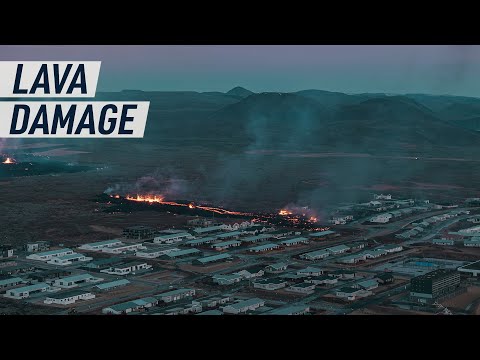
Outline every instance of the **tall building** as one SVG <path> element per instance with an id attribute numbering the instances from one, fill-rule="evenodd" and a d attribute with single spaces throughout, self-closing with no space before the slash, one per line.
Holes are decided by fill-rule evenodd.
<path id="1" fill-rule="evenodd" d="M 422 303 L 433 303 L 437 299 L 445 296 L 455 291 L 460 286 L 460 274 L 454 270 L 439 269 L 411 279 L 410 296 L 412 300 Z"/>

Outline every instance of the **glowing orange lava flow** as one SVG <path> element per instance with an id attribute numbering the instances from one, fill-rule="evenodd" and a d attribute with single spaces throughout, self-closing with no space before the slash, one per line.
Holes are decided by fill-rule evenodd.
<path id="1" fill-rule="evenodd" d="M 152 195 L 137 195 L 135 196 L 126 195 L 125 199 L 131 201 L 153 203 L 157 203 L 165 205 L 187 207 L 191 209 L 195 208 L 224 215 L 233 215 L 248 216 L 252 214 L 242 212 L 232 211 L 221 208 L 207 206 L 197 205 L 191 204 L 193 203 L 187 204 L 179 203 L 171 201 L 165 201 L 162 196 Z M 109 197 L 120 198 L 120 195 L 111 195 Z"/>
<path id="2" fill-rule="evenodd" d="M 15 162 L 15 160 L 11 159 L 13 158 L 7 157 L 6 160 L 3 161 L 2 164 L 14 164 Z"/>
<path id="3" fill-rule="evenodd" d="M 138 195 L 137 193 L 136 197 L 131 196 L 127 195 L 126 198 L 127 200 L 140 202 L 157 203 L 163 203 L 163 197 L 158 196 L 146 195 Z M 115 194 L 115 198 L 119 198 L 119 196 Z"/>

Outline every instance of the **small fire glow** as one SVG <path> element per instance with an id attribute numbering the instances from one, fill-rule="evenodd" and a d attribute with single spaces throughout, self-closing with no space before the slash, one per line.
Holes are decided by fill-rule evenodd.
<path id="1" fill-rule="evenodd" d="M 1 163 L 4 164 L 14 164 L 15 162 L 16 161 L 12 158 L 8 157 Z"/>
<path id="2" fill-rule="evenodd" d="M 279 215 L 281 216 L 285 216 L 292 215 L 292 212 L 288 210 L 284 209 L 283 209 L 279 211 Z"/>
<path id="3" fill-rule="evenodd" d="M 191 209 L 194 209 L 196 207 L 192 204 L 190 204 L 187 206 Z"/>

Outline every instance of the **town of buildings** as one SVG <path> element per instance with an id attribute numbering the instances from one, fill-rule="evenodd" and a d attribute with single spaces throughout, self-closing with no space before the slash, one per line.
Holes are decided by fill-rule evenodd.
<path id="1" fill-rule="evenodd" d="M 377 194 L 372 201 L 348 206 L 334 212 L 326 226 L 311 230 L 260 224 L 248 221 L 237 222 L 185 217 L 184 223 L 174 229 L 162 229 L 141 225 L 125 227 L 122 237 L 111 239 L 92 239 L 88 242 L 68 247 L 45 241 L 30 242 L 20 249 L 4 244 L 0 249 L 0 290 L 6 299 L 53 308 L 59 314 L 68 314 L 74 309 L 76 314 L 130 315 L 291 315 L 360 313 L 366 309 L 382 309 L 383 313 L 400 311 L 414 313 L 438 313 L 438 305 L 460 297 L 466 298 L 480 288 L 480 215 L 480 209 L 468 203 L 444 206 L 424 200 L 396 199 L 391 194 Z M 475 305 L 476 298 L 472 297 L 471 303 L 452 312 L 466 313 Z"/>

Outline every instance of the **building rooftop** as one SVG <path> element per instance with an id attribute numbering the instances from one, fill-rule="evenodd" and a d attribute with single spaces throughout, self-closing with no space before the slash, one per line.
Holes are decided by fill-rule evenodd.
<path id="1" fill-rule="evenodd" d="M 155 239 L 167 239 L 175 238 L 179 236 L 187 236 L 191 237 L 191 234 L 187 232 L 180 232 L 176 233 L 172 233 L 160 235 L 155 237 Z"/>
<path id="2" fill-rule="evenodd" d="M 19 283 L 23 281 L 21 278 L 17 277 L 12 277 L 8 278 L 0 280 L 0 286 L 5 286 L 14 283 Z"/>
<path id="3" fill-rule="evenodd" d="M 328 247 L 326 250 L 333 252 L 341 251 L 345 250 L 345 251 L 350 249 L 351 248 L 347 246 L 342 244 L 343 245 L 332 246 L 334 247 Z"/>
<path id="4" fill-rule="evenodd" d="M 110 258 L 105 258 L 92 261 L 87 264 L 83 265 L 86 267 L 97 267 L 109 265 L 116 263 L 118 263 L 122 261 L 122 258 L 112 257 Z"/>
<path id="5" fill-rule="evenodd" d="M 252 242 L 264 240 L 271 238 L 271 235 L 265 234 L 260 234 L 258 235 L 246 237 L 241 240 L 244 242 Z"/>
<path id="6" fill-rule="evenodd" d="M 196 233 L 205 233 L 210 232 L 223 230 L 223 226 L 221 225 L 217 225 L 215 226 L 203 227 L 199 228 L 195 228 L 194 231 Z"/>
<path id="7" fill-rule="evenodd" d="M 390 273 L 380 273 L 382 274 L 377 274 L 375 277 L 384 281 L 387 280 L 392 279 L 395 277 Z"/>
<path id="8" fill-rule="evenodd" d="M 119 286 L 127 285 L 131 282 L 130 281 L 125 279 L 120 279 L 122 280 L 117 280 L 109 282 L 96 285 L 95 287 L 101 290 L 103 290 Z"/>
<path id="9" fill-rule="evenodd" d="M 85 255 L 77 253 L 73 253 L 75 254 L 71 254 L 62 256 L 58 256 L 57 259 L 64 260 L 68 260 L 80 258 L 85 257 Z"/>
<path id="10" fill-rule="evenodd" d="M 143 298 L 130 301 L 110 306 L 108 308 L 118 312 L 124 311 L 128 309 L 133 308 L 140 306 L 144 306 L 150 304 L 155 303 L 159 300 L 153 297 L 145 297 L 147 298 Z"/>
<path id="11" fill-rule="evenodd" d="M 305 283 L 300 283 L 291 285 L 290 287 L 297 288 L 302 288 L 315 287 L 315 284 L 309 283 L 303 282 Z"/>
<path id="12" fill-rule="evenodd" d="M 92 275 L 88 274 L 78 274 L 80 275 L 76 275 L 65 277 L 58 280 L 60 280 L 68 282 L 71 281 L 75 282 L 78 281 L 89 280 L 94 278 Z"/>
<path id="13" fill-rule="evenodd" d="M 267 313 L 269 315 L 287 315 L 304 311 L 308 308 L 309 308 L 308 305 L 291 305 L 272 310 Z"/>
<path id="14" fill-rule="evenodd" d="M 463 266 L 460 268 L 471 270 L 480 270 L 480 260 Z"/>
<path id="15" fill-rule="evenodd" d="M 167 257 L 174 258 L 187 255 L 200 253 L 200 250 L 199 250 L 195 248 L 191 248 L 191 249 L 180 250 L 174 251 L 169 252 L 165 254 Z"/>
<path id="16" fill-rule="evenodd" d="M 145 261 L 132 261 L 128 262 L 119 264 L 115 264 L 113 267 L 117 269 L 123 269 L 128 268 L 134 266 L 142 265 L 147 264 Z"/>
<path id="17" fill-rule="evenodd" d="M 210 236 L 212 237 L 205 237 L 197 239 L 187 241 L 185 244 L 192 245 L 201 244 L 215 241 L 219 239 L 216 237 Z"/>
<path id="18" fill-rule="evenodd" d="M 213 244 L 212 245 L 213 248 L 220 247 L 228 246 L 232 246 L 241 244 L 241 241 L 236 240 L 232 240 L 230 241 L 226 241 Z"/>
<path id="19" fill-rule="evenodd" d="M 452 274 L 456 271 L 452 270 L 442 269 L 438 269 L 433 271 L 416 277 L 411 280 L 415 280 L 419 281 L 428 280 L 434 280 L 439 279 Z"/>
<path id="20" fill-rule="evenodd" d="M 104 246 L 112 244 L 121 243 L 121 240 L 117 239 L 112 239 L 114 240 L 98 241 L 100 242 L 87 243 L 80 246 Z"/>
<path id="21" fill-rule="evenodd" d="M 9 290 L 9 291 L 18 293 L 35 291 L 38 290 L 51 287 L 48 284 L 44 283 L 38 283 L 36 284 L 30 285 L 13 289 Z"/>
<path id="22" fill-rule="evenodd" d="M 208 256 L 196 259 L 196 261 L 198 261 L 201 263 L 207 263 L 217 261 L 219 260 L 233 258 L 231 257 L 233 256 L 228 253 L 224 253 L 220 254 L 211 256 Z"/>
<path id="23" fill-rule="evenodd" d="M 47 298 L 58 299 L 63 299 L 76 296 L 82 295 L 91 292 L 79 289 L 74 289 L 76 290 L 71 290 L 63 292 L 56 293 L 48 295 Z"/>
<path id="24" fill-rule="evenodd" d="M 327 250 L 324 249 L 318 250 L 302 254 L 305 256 L 307 255 L 312 257 L 325 255 L 329 255 L 329 252 Z"/>
<path id="25" fill-rule="evenodd" d="M 213 279 L 231 280 L 235 279 L 242 278 L 242 276 L 237 274 L 215 274 L 214 276 L 213 274 Z"/>
<path id="26" fill-rule="evenodd" d="M 320 237 L 330 235 L 335 233 L 335 231 L 329 230 L 325 230 L 327 231 L 323 231 L 311 233 L 308 235 L 311 237 Z"/>
<path id="27" fill-rule="evenodd" d="M 50 251 L 41 252 L 32 254 L 32 255 L 43 256 L 55 255 L 70 251 L 74 252 L 73 251 L 73 250 L 69 248 L 61 248 L 63 249 L 48 250 Z"/>
<path id="28" fill-rule="evenodd" d="M 306 274 L 311 273 L 322 272 L 322 270 L 316 267 L 310 267 L 309 265 L 309 267 L 297 271 L 297 274 Z"/>
<path id="29" fill-rule="evenodd" d="M 233 236 L 239 236 L 243 234 L 243 232 L 241 231 L 230 231 L 232 232 L 228 232 L 216 235 L 216 237 L 221 239 L 222 238 L 227 238 Z"/>
<path id="30" fill-rule="evenodd" d="M 283 268 L 284 267 L 288 267 L 288 264 L 283 262 L 279 262 L 279 263 L 270 264 L 265 267 L 272 267 L 270 268 L 276 269 L 278 270 Z"/>
<path id="31" fill-rule="evenodd" d="M 198 315 L 222 315 L 224 314 L 220 311 L 215 309 L 214 310 L 210 310 L 195 314 Z"/>
<path id="32" fill-rule="evenodd" d="M 279 278 L 272 278 L 268 279 L 262 279 L 255 281 L 255 283 L 266 284 L 278 284 L 285 283 L 286 281 L 286 280 Z"/>
<path id="33" fill-rule="evenodd" d="M 269 243 L 267 244 L 261 245 L 248 248 L 248 250 L 253 251 L 262 251 L 274 248 L 278 248 L 280 246 L 277 244 L 273 243 Z"/>
<path id="34" fill-rule="evenodd" d="M 300 242 L 304 242 L 308 241 L 308 239 L 304 237 L 298 237 L 296 238 L 280 241 L 282 242 L 279 243 L 284 244 L 294 244 Z"/>
<path id="35" fill-rule="evenodd" d="M 239 310 L 245 307 L 246 307 L 257 304 L 264 303 L 264 300 L 257 298 L 254 298 L 250 299 L 241 301 L 231 304 L 230 304 L 226 306 L 232 307 Z"/>

